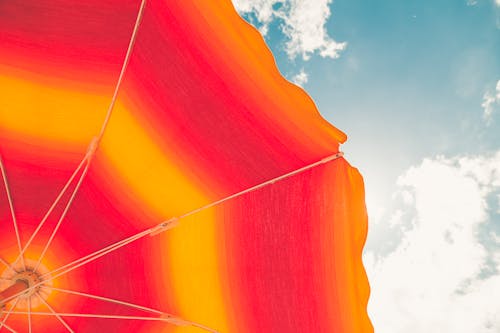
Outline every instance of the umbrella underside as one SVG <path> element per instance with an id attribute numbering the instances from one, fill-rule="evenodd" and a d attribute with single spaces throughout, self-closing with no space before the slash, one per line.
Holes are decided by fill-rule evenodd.
<path id="1" fill-rule="evenodd" d="M 203 332 L 373 332 L 365 311 L 369 290 L 361 260 L 367 221 L 362 177 L 343 158 L 337 147 L 347 139 L 343 133 L 323 120 L 305 92 L 283 79 L 260 35 L 239 17 L 229 1 L 206 2 L 194 1 L 92 1 L 84 3 L 25 1 L 0 2 L 0 163 L 2 174 L 0 210 L 0 328 L 12 332 Z"/>

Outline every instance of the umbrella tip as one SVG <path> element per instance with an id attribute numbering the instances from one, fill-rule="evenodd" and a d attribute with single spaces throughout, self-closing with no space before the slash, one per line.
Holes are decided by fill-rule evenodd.
<path id="1" fill-rule="evenodd" d="M 342 152 L 338 152 L 334 154 L 322 159 L 321 162 L 323 164 L 342 157 L 344 156 L 344 153 Z"/>

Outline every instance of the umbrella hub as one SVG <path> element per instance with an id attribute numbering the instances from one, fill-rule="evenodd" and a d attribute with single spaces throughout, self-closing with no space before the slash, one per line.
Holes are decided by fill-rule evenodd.
<path id="1" fill-rule="evenodd" d="M 24 271 L 16 274 L 12 279 L 15 283 L 22 283 L 26 285 L 26 292 L 19 296 L 19 297 L 23 298 L 27 298 L 33 296 L 40 288 L 39 284 L 43 281 L 41 278 L 39 273 L 28 269 Z"/>
<path id="2" fill-rule="evenodd" d="M 40 265 L 40 267 L 35 271 L 28 261 L 25 267 L 18 265 L 15 267 L 7 269 L 1 276 L 2 280 L 0 280 L 0 308 L 8 303 L 12 303 L 17 302 L 16 309 L 27 309 L 31 305 L 32 308 L 42 304 L 44 300 L 46 300 L 51 290 L 50 288 L 52 284 L 50 281 L 46 281 L 47 278 L 46 269 Z"/>

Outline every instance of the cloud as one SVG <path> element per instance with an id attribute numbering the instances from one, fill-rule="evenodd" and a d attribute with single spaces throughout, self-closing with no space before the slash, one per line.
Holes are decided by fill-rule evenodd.
<path id="1" fill-rule="evenodd" d="M 478 4 L 478 1 L 476 0 L 467 0 L 466 4 L 468 5 L 466 6 L 474 6 Z M 500 7 L 500 0 L 493 0 L 493 2 L 495 5 Z"/>
<path id="2" fill-rule="evenodd" d="M 401 230 L 401 234 L 398 245 L 389 253 L 380 254 L 375 250 L 366 253 L 364 259 L 372 290 L 369 306 L 369 312 L 377 332 L 392 333 L 406 332 L 411 333 L 443 332 L 466 333 L 489 333 L 500 332 L 500 309 L 496 295 L 500 295 L 500 247 L 496 243 L 499 237 L 492 229 L 492 218 L 497 212 L 491 203 L 500 191 L 500 151 L 495 154 L 484 156 L 459 156 L 451 158 L 442 157 L 424 160 L 420 165 L 409 168 L 397 181 L 399 196 L 405 198 L 393 214 L 389 214 L 386 223 Z M 490 230 L 485 237 L 482 233 L 483 229 Z M 486 269 L 490 274 L 485 275 Z"/>
<path id="3" fill-rule="evenodd" d="M 308 82 L 308 76 L 306 72 L 302 69 L 298 74 L 293 77 L 291 81 L 296 84 L 302 87 L 303 86 Z"/>
<path id="4" fill-rule="evenodd" d="M 292 59 L 300 55 L 304 60 L 309 60 L 312 54 L 318 54 L 323 57 L 328 58 L 338 58 L 340 54 L 345 48 L 347 44 L 344 42 L 338 42 L 331 38 L 328 33 L 326 28 L 326 24 L 331 14 L 329 6 L 333 0 L 317 0 L 313 1 L 307 0 L 233 0 L 233 3 L 240 15 L 249 17 L 251 23 L 259 29 L 264 36 L 268 33 L 269 27 L 272 23 L 277 21 L 281 23 L 279 27 L 287 38 L 285 49 L 288 55 Z"/>
<path id="5" fill-rule="evenodd" d="M 481 105 L 483 109 L 483 118 L 488 126 L 491 124 L 493 115 L 496 110 L 500 104 L 500 80 L 498 80 L 496 84 L 496 88 L 494 92 L 488 91 L 483 95 L 483 102 Z"/>

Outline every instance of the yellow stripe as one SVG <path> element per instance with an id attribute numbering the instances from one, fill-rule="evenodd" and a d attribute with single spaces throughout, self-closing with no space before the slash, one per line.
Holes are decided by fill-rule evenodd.
<path id="1" fill-rule="evenodd" d="M 59 142 L 63 144 L 86 144 L 94 134 L 99 130 L 99 126 L 105 113 L 106 108 L 109 103 L 109 97 L 66 90 L 41 84 L 34 83 L 0 75 L 0 129 L 13 131 L 29 137 Z"/>
<path id="2" fill-rule="evenodd" d="M 220 274 L 223 274 L 218 263 L 216 225 L 214 210 L 207 210 L 183 220 L 182 224 L 170 231 L 168 240 L 165 244 L 165 253 L 168 253 L 172 267 L 171 278 L 175 287 L 172 291 L 165 292 L 173 292 L 181 311 L 180 315 L 186 319 L 195 321 L 222 332 L 229 332 L 225 308 L 222 296 L 222 288 Z M 202 333 L 200 329 L 188 327 L 180 327 L 175 332 L 184 333 Z"/>

